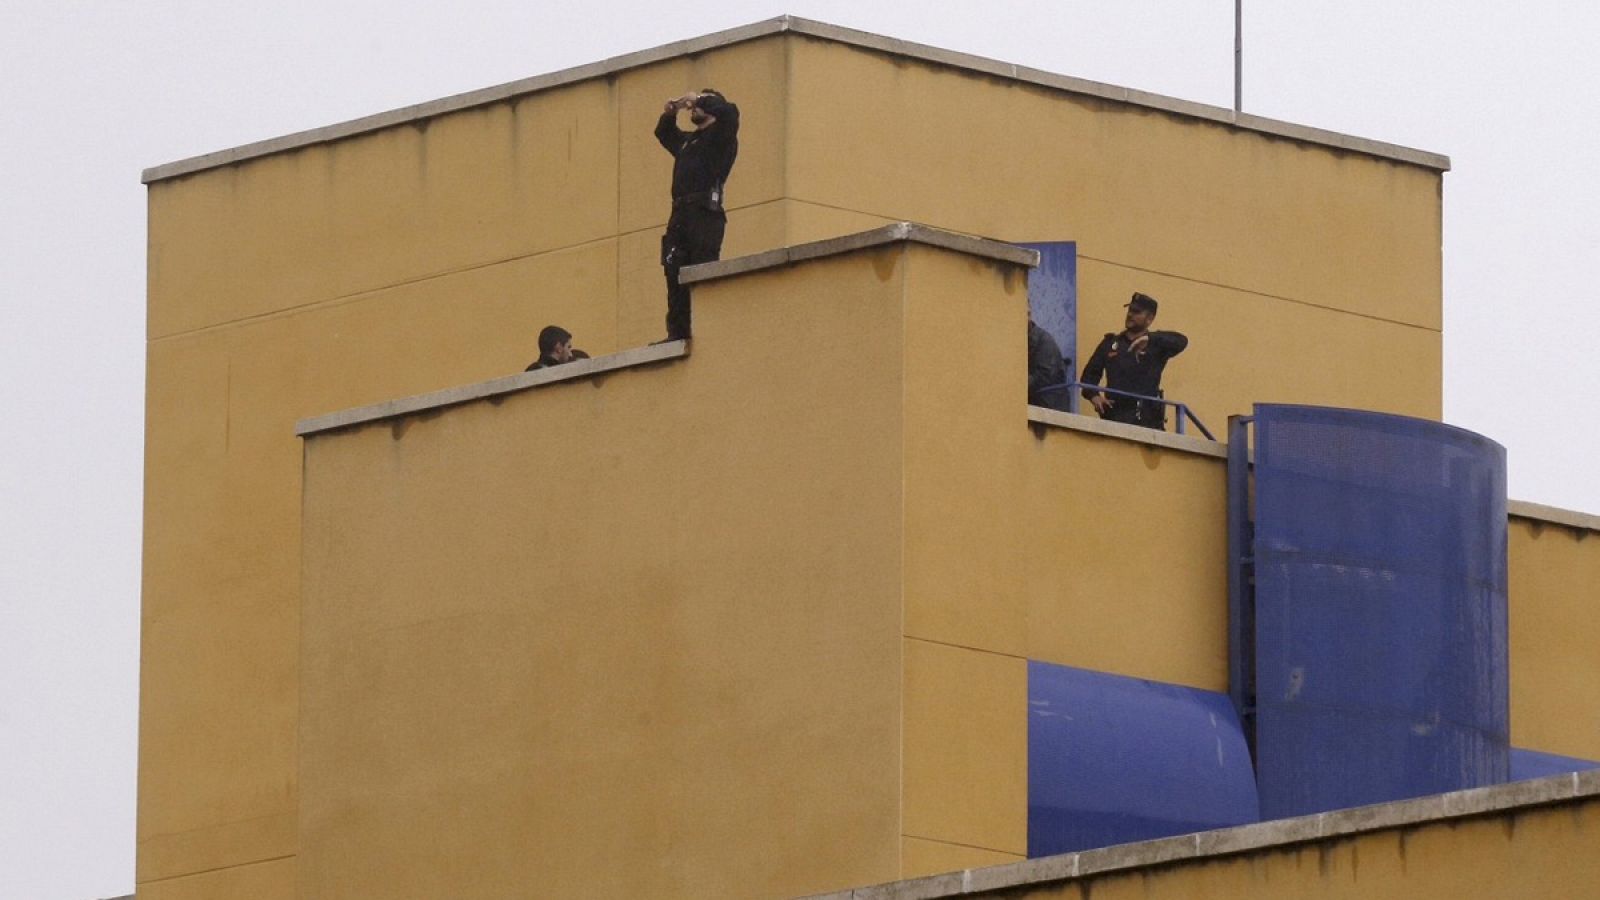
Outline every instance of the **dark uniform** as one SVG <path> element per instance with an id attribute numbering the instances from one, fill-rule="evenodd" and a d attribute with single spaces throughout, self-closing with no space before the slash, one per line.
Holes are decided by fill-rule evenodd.
<path id="1" fill-rule="evenodd" d="M 548 354 L 542 354 L 539 358 L 525 368 L 525 372 L 531 372 L 563 364 L 563 362 Z M 576 349 L 572 349 L 572 358 L 564 362 L 572 362 L 590 358 L 586 352 Z"/>
<path id="2" fill-rule="evenodd" d="M 1064 390 L 1050 391 L 1045 390 L 1062 385 L 1067 381 L 1069 365 L 1064 359 L 1053 336 L 1030 320 L 1028 324 L 1028 401 L 1031 405 L 1065 409 L 1064 397 L 1070 393 Z"/>
<path id="3" fill-rule="evenodd" d="M 1086 364 L 1081 379 L 1084 384 L 1099 384 L 1104 374 L 1107 387 L 1151 397 L 1161 397 L 1160 382 L 1164 368 L 1168 361 L 1187 347 L 1188 339 L 1182 333 L 1149 331 L 1147 343 L 1137 353 L 1129 352 L 1131 342 L 1125 333 L 1107 333 Z M 1160 403 L 1107 394 L 1111 405 L 1102 415 L 1103 419 L 1138 425 L 1165 431 L 1165 406 Z M 1095 392 L 1085 387 L 1082 394 L 1086 399 L 1094 396 Z"/>
<path id="4" fill-rule="evenodd" d="M 723 189 L 738 153 L 739 108 L 718 95 L 708 94 L 696 101 L 696 106 L 717 120 L 707 128 L 687 133 L 676 126 L 676 109 L 662 114 L 655 129 L 655 137 L 675 158 L 671 188 L 672 210 L 662 242 L 661 259 L 667 283 L 668 305 L 666 323 L 668 340 L 691 337 L 690 290 L 677 281 L 682 266 L 718 260 L 727 219 L 723 207 Z"/>

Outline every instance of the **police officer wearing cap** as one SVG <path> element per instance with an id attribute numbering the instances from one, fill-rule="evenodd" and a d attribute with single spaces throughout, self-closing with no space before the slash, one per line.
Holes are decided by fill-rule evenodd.
<path id="1" fill-rule="evenodd" d="M 691 338 L 690 293 L 677 279 L 682 266 L 718 260 L 726 224 L 722 193 L 738 151 L 739 110 L 718 92 L 709 88 L 667 101 L 654 132 L 661 145 L 675 157 L 671 187 L 672 209 L 662 241 L 661 260 L 667 282 L 668 310 L 666 318 L 667 341 Z M 677 127 L 677 111 L 687 110 L 696 130 L 686 132 Z"/>
<path id="2" fill-rule="evenodd" d="M 1157 315 L 1158 303 L 1153 297 L 1136 291 L 1127 306 L 1124 332 L 1106 334 L 1086 364 L 1080 380 L 1085 385 L 1100 384 L 1103 375 L 1109 388 L 1150 397 L 1161 397 L 1160 381 L 1167 362 L 1187 347 L 1188 338 L 1180 333 L 1167 331 L 1159 332 L 1149 329 Z M 1109 394 L 1085 386 L 1082 392 L 1104 419 L 1165 431 L 1165 407 L 1162 403 Z"/>

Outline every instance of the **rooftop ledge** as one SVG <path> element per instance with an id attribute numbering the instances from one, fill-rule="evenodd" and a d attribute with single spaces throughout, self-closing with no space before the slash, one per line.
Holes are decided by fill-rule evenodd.
<path id="1" fill-rule="evenodd" d="M 328 142 L 614 74 L 669 59 L 687 56 L 776 34 L 792 33 L 1078 95 L 1089 96 L 1269 135 L 1385 159 L 1442 172 L 1451 168 L 1448 156 L 1234 111 L 1228 109 L 1053 73 L 786 15 L 752 24 L 543 75 L 536 76 L 331 125 L 152 167 L 143 172 L 142 181 L 148 184 L 277 153 Z"/>
<path id="2" fill-rule="evenodd" d="M 1091 416 L 1064 412 L 1042 407 L 1028 406 L 1028 418 L 1031 423 L 1100 436 L 1224 460 L 1228 457 L 1228 444 L 1195 437 L 1102 420 Z M 1571 510 L 1523 501 L 1507 499 L 1508 516 L 1548 525 L 1553 524 L 1570 528 L 1582 535 L 1588 532 L 1600 533 L 1600 515 Z"/>
<path id="3" fill-rule="evenodd" d="M 1204 862 L 1231 855 L 1280 849 L 1315 841 L 1344 838 L 1387 829 L 1410 828 L 1477 816 L 1513 814 L 1537 807 L 1571 804 L 1600 797 L 1600 770 L 1590 770 L 1437 795 L 1066 854 L 814 896 L 812 900 L 924 900 L 1042 887 L 1085 877 L 1129 871 L 1154 866 Z"/>
<path id="4" fill-rule="evenodd" d="M 1508 500 L 1507 507 L 1509 515 L 1541 522 L 1559 524 L 1581 531 L 1600 532 L 1600 515 L 1596 515 L 1523 501 Z"/>
<path id="5" fill-rule="evenodd" d="M 863 232 L 786 247 L 730 259 L 684 267 L 678 276 L 681 284 L 703 283 L 731 276 L 780 267 L 800 262 L 903 242 L 917 243 L 1032 268 L 1038 266 L 1039 256 L 1037 251 L 990 239 L 966 235 L 908 221 L 901 221 Z"/>
<path id="6" fill-rule="evenodd" d="M 576 361 L 556 366 L 476 383 L 355 408 L 299 420 L 294 433 L 302 438 L 350 427 L 413 414 L 428 412 L 477 400 L 510 394 L 553 383 L 574 380 L 610 372 L 689 356 L 688 342 L 677 340 Z"/>
<path id="7" fill-rule="evenodd" d="M 1172 433 L 1042 407 L 1028 406 L 1028 419 L 1032 423 L 1097 435 L 1224 460 L 1228 459 L 1228 448 L 1226 444 L 1202 438 Z"/>

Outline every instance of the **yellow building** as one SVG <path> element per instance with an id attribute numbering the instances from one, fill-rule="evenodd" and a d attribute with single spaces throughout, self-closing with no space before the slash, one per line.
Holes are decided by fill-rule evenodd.
<path id="1" fill-rule="evenodd" d="M 1028 854 L 1027 671 L 1031 660 L 1215 692 L 1227 689 L 1224 457 L 1219 445 L 1026 406 L 1023 332 L 1033 254 L 1004 242 L 1076 241 L 1080 361 L 1136 289 L 1162 298 L 1161 322 L 1194 342 L 1168 372 L 1166 388 L 1214 425 L 1262 400 L 1342 406 L 1438 419 L 1441 401 L 1440 199 L 1443 157 L 785 18 L 150 170 L 149 361 L 137 882 L 140 897 L 782 896 L 1020 860 Z M 1514 504 L 1510 546 L 1512 743 L 1549 754 L 1600 759 L 1600 722 L 1568 713 L 1599 704 L 1596 518 Z M 650 134 L 663 99 L 710 83 L 742 107 L 723 262 L 695 271 L 696 342 L 656 345 L 664 303 L 658 256 L 671 162 Z M 536 330 L 554 321 L 595 359 L 524 375 Z M 1154 547 L 1172 578 L 1133 585 L 1113 561 L 1131 544 Z M 1107 513 L 1160 507 L 1157 518 Z"/>

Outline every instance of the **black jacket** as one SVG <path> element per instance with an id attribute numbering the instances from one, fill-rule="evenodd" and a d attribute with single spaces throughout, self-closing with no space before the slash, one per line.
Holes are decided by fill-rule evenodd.
<path id="1" fill-rule="evenodd" d="M 1151 397 L 1159 396 L 1162 373 L 1167 362 L 1187 348 L 1188 338 L 1181 333 L 1166 331 L 1150 331 L 1148 343 L 1137 353 L 1128 352 L 1130 342 L 1125 333 L 1107 333 L 1086 364 L 1080 380 L 1085 384 L 1099 384 L 1103 375 L 1107 387 Z M 1108 395 L 1114 406 L 1133 402 L 1115 395 Z M 1085 387 L 1083 396 L 1090 399 L 1095 392 Z"/>
<path id="2" fill-rule="evenodd" d="M 563 364 L 563 362 L 555 359 L 554 357 L 541 354 L 539 358 L 525 368 L 525 372 L 535 371 Z M 590 358 L 586 352 L 573 348 L 572 357 L 567 363 Z"/>
<path id="3" fill-rule="evenodd" d="M 709 96 L 701 105 L 701 109 L 716 118 L 716 122 L 706 129 L 686 132 L 677 127 L 675 111 L 662 113 L 654 132 L 658 140 L 675 158 L 671 190 L 674 201 L 705 197 L 708 208 L 721 209 L 722 190 L 734 164 L 738 150 L 739 111 L 736 105 Z"/>
<path id="4" fill-rule="evenodd" d="M 1068 380 L 1068 367 L 1052 335 L 1031 321 L 1028 327 L 1028 394 L 1030 403 L 1038 404 L 1041 389 L 1062 384 Z"/>

